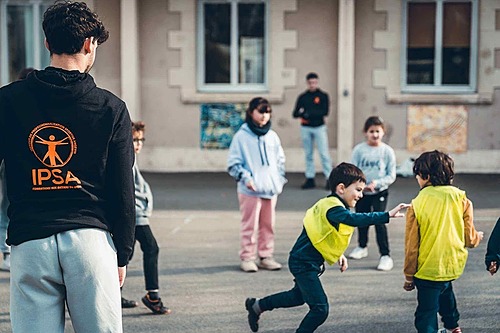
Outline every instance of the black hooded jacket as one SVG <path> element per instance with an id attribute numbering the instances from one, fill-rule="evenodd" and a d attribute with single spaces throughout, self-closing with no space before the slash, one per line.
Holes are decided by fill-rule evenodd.
<path id="1" fill-rule="evenodd" d="M 134 158 L 131 130 L 131 121 L 125 103 L 108 91 L 98 88 L 89 74 L 49 67 L 45 70 L 32 72 L 25 80 L 16 81 L 0 89 L 0 159 L 5 161 L 8 197 L 10 201 L 8 215 L 10 220 L 7 244 L 17 245 L 30 240 L 44 238 L 65 231 L 82 228 L 98 228 L 111 231 L 117 252 L 119 266 L 127 265 L 131 254 L 134 240 L 135 218 L 134 187 L 132 170 Z"/>

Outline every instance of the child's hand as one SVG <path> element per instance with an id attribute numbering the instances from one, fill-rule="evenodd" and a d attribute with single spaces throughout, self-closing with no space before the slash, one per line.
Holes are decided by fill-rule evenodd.
<path id="1" fill-rule="evenodd" d="M 374 182 L 372 181 L 371 183 L 365 186 L 364 191 L 365 192 L 375 192 L 375 186 L 376 186 Z"/>
<path id="2" fill-rule="evenodd" d="M 415 289 L 415 285 L 413 281 L 411 281 L 405 280 L 404 286 L 403 287 L 405 291 L 411 291 Z"/>
<path id="3" fill-rule="evenodd" d="M 478 236 L 480 241 L 483 240 L 484 236 L 484 232 L 480 231 L 476 232 L 478 233 Z"/>
<path id="4" fill-rule="evenodd" d="M 338 265 L 339 263 L 341 273 L 347 270 L 348 266 L 347 258 L 343 255 L 342 254 L 338 261 Z"/>
<path id="5" fill-rule="evenodd" d="M 256 191 L 256 188 L 254 184 L 253 180 L 249 180 L 246 184 L 246 187 L 252 191 Z"/>
<path id="6" fill-rule="evenodd" d="M 122 287 L 124 283 L 126 275 L 126 266 L 122 266 L 124 267 L 118 267 L 118 271 L 119 283 L 120 287 Z"/>
<path id="7" fill-rule="evenodd" d="M 401 203 L 396 206 L 396 207 L 389 211 L 389 216 L 392 217 L 404 217 L 404 214 L 399 212 L 401 209 L 405 209 L 411 206 L 410 204 Z"/>
<path id="8" fill-rule="evenodd" d="M 496 273 L 498 269 L 497 264 L 497 262 L 496 261 L 492 261 L 490 264 L 488 271 L 489 271 L 492 276 Z"/>

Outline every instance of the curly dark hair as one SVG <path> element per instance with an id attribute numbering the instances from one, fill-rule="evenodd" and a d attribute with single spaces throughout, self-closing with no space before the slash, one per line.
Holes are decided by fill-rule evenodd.
<path id="1" fill-rule="evenodd" d="M 361 169 L 354 165 L 350 163 L 342 162 L 332 170 L 329 176 L 328 183 L 332 193 L 335 193 L 336 186 L 342 183 L 347 187 L 355 182 L 360 181 L 366 184 L 366 179 L 364 174 Z"/>
<path id="2" fill-rule="evenodd" d="M 51 54 L 65 54 L 72 55 L 78 53 L 82 48 L 86 38 L 94 37 L 99 45 L 105 42 L 109 37 L 109 33 L 106 29 L 96 13 L 92 12 L 84 2 L 61 1 L 56 3 L 48 8 L 44 13 L 42 25 L 48 45 Z"/>
<path id="3" fill-rule="evenodd" d="M 454 175 L 454 161 L 450 156 L 437 150 L 428 152 L 424 152 L 415 160 L 413 168 L 413 173 L 424 179 L 428 178 L 433 186 L 446 185 L 451 185 Z"/>
<path id="4" fill-rule="evenodd" d="M 140 131 L 145 132 L 145 123 L 141 121 L 135 121 L 137 122 L 132 122 L 132 133 L 138 132 Z"/>

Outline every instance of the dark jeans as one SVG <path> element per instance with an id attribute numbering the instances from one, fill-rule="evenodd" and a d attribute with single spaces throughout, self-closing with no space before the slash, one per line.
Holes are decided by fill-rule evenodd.
<path id="1" fill-rule="evenodd" d="M 438 329 L 437 313 L 440 313 L 445 328 L 450 330 L 458 327 L 459 313 L 457 309 L 456 301 L 452 286 L 452 281 L 442 282 L 423 280 L 414 277 L 414 282 L 417 289 L 417 299 L 418 303 L 415 315 L 415 326 L 419 333 L 436 333 Z"/>
<path id="2" fill-rule="evenodd" d="M 384 211 L 386 210 L 388 193 L 388 189 L 379 193 L 372 195 L 365 195 L 357 202 L 356 207 L 356 212 L 362 213 Z M 387 228 L 385 224 L 381 225 L 375 225 L 376 231 L 376 237 L 379 250 L 381 256 L 390 254 Z M 368 238 L 369 226 L 364 227 L 358 227 L 358 240 L 359 246 L 365 248 L 368 242 Z"/>
<path id="3" fill-rule="evenodd" d="M 294 277 L 294 287 L 290 290 L 271 295 L 263 298 L 259 300 L 259 305 L 262 311 L 270 311 L 277 308 L 286 308 L 299 306 L 305 303 L 309 306 L 309 311 L 300 324 L 295 333 L 308 333 L 313 332 L 327 319 L 329 310 L 328 298 L 323 288 L 318 275 L 322 272 L 322 266 L 318 266 L 310 263 L 301 263 L 291 259 L 289 261 L 289 268 Z"/>
<path id="4" fill-rule="evenodd" d="M 141 226 L 135 226 L 135 239 L 140 243 L 140 247 L 143 253 L 143 268 L 145 279 L 145 286 L 146 290 L 155 290 L 159 289 L 158 276 L 158 264 L 159 248 L 156 240 L 153 234 L 149 225 L 145 225 Z"/>

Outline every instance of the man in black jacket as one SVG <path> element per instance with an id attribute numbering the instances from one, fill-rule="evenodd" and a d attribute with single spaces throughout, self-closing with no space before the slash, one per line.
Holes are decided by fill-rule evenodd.
<path id="1" fill-rule="evenodd" d="M 298 97 L 293 113 L 293 118 L 300 118 L 301 124 L 301 135 L 304 147 L 306 168 L 305 173 L 306 180 L 301 189 L 310 189 L 315 187 L 315 171 L 313 155 L 315 141 L 320 156 L 323 174 L 326 181 L 325 189 L 329 189 L 327 180 L 332 169 L 332 163 L 329 151 L 327 132 L 327 128 L 323 119 L 328 115 L 329 109 L 329 95 L 319 89 L 318 75 L 315 73 L 309 73 L 306 77 L 307 85 L 308 89 Z"/>
<path id="2" fill-rule="evenodd" d="M 51 55 L 51 67 L 30 73 L 25 80 L 17 81 L 0 89 L 0 159 L 5 161 L 10 220 L 7 243 L 11 244 L 11 320 L 13 332 L 64 332 L 64 308 L 67 303 L 75 332 L 122 332 L 120 286 L 123 282 L 134 239 L 135 218 L 134 209 L 134 189 L 132 169 L 134 160 L 132 138 L 130 130 L 131 122 L 125 103 L 111 93 L 96 87 L 93 79 L 88 73 L 94 63 L 97 47 L 108 39 L 109 33 L 96 15 L 82 2 L 60 2 L 46 9 L 43 20 L 46 43 Z"/>

